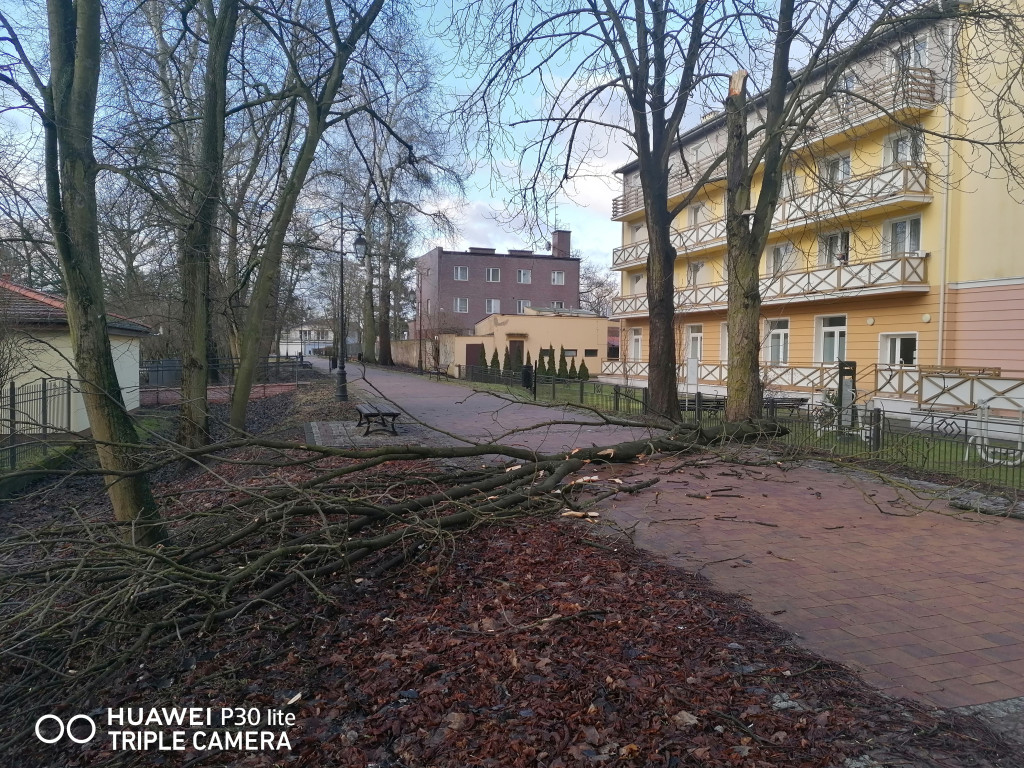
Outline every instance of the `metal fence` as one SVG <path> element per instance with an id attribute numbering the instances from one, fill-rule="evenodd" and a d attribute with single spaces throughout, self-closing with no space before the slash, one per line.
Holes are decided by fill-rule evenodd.
<path id="1" fill-rule="evenodd" d="M 182 363 L 179 358 L 156 360 L 144 360 L 140 362 L 140 385 L 143 389 L 163 387 L 181 387 Z M 276 383 L 295 382 L 301 371 L 311 369 L 313 364 L 293 357 L 272 357 L 257 364 L 255 377 L 257 382 Z M 215 386 L 233 384 L 240 365 L 240 358 L 212 358 L 208 363 L 208 383 Z"/>
<path id="2" fill-rule="evenodd" d="M 10 470 L 27 461 L 48 454 L 53 439 L 68 437 L 70 428 L 72 384 L 70 378 L 63 379 L 42 378 L 19 386 L 12 381 L 0 391 L 0 436 L 4 445 L 0 450 L 0 469 Z"/>
<path id="3" fill-rule="evenodd" d="M 765 416 L 788 428 L 788 434 L 772 441 L 775 448 L 795 456 L 820 455 L 870 462 L 872 466 L 894 472 L 910 470 L 931 475 L 944 482 L 968 481 L 997 487 L 1024 489 L 1024 415 L 1011 425 L 1019 432 L 991 429 L 978 413 L 930 412 L 902 418 L 890 418 L 880 409 L 855 404 L 842 407 L 833 402 L 813 402 L 806 398 L 765 399 Z M 528 385 L 522 373 L 496 372 L 486 367 L 468 367 L 460 372 L 467 380 L 529 390 L 535 400 L 565 403 L 579 403 L 613 413 L 638 416 L 648 412 L 647 389 L 643 388 L 541 376 L 531 378 Z M 705 427 L 722 423 L 726 398 L 698 393 L 679 397 L 684 420 Z"/>

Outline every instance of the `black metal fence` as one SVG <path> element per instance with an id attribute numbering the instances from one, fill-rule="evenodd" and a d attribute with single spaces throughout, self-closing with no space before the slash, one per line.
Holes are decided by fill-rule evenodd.
<path id="1" fill-rule="evenodd" d="M 179 358 L 157 360 L 144 360 L 140 362 L 140 384 L 142 388 L 181 387 L 182 364 Z M 295 382 L 302 372 L 312 369 L 312 364 L 294 357 L 272 357 L 258 363 L 256 370 L 256 382 L 265 383 Z M 240 358 L 213 358 L 209 361 L 208 376 L 208 383 L 215 386 L 233 384 L 240 365 Z"/>
<path id="2" fill-rule="evenodd" d="M 70 378 L 63 379 L 42 378 L 19 386 L 12 381 L 0 391 L 0 436 L 4 445 L 0 450 L 0 470 L 11 470 L 38 457 L 42 458 L 48 454 L 55 439 L 65 442 L 70 431 L 72 384 Z"/>

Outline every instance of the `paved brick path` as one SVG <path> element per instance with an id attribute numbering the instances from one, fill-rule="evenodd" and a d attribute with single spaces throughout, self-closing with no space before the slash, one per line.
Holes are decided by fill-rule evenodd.
<path id="1" fill-rule="evenodd" d="M 785 471 L 776 467 L 738 467 L 721 464 L 709 468 L 685 469 L 663 476 L 661 483 L 642 495 L 616 500 L 609 513 L 622 526 L 634 526 L 636 544 L 709 577 L 722 589 L 747 595 L 755 609 L 792 632 L 807 647 L 861 671 L 866 681 L 891 693 L 950 708 L 1024 697 L 1024 521 L 958 513 L 944 502 L 926 499 L 913 491 L 884 485 L 865 475 L 805 466 Z M 730 496 L 713 497 L 712 490 L 724 488 Z M 632 472 L 636 477 L 654 474 L 650 468 Z M 714 498 L 692 498 L 688 493 Z"/>
<path id="2" fill-rule="evenodd" d="M 795 634 L 802 645 L 861 671 L 866 681 L 891 693 L 948 708 L 1002 702 L 1005 729 L 1024 737 L 1024 701 L 1010 701 L 1024 695 L 1024 521 L 965 514 L 908 489 L 886 485 L 864 474 L 836 472 L 828 465 L 805 465 L 789 469 L 719 463 L 664 472 L 681 461 L 677 458 L 641 466 L 620 465 L 598 469 L 601 475 L 639 478 L 659 474 L 662 482 L 638 495 L 606 501 L 606 513 L 624 527 L 632 527 L 637 545 L 712 579 L 721 589 L 747 595 L 755 609 Z M 472 395 L 464 388 L 412 375 L 369 369 L 366 380 L 353 386 L 389 397 L 425 423 L 479 440 L 552 417 L 550 410 L 528 405 L 510 405 L 489 395 Z M 566 426 L 516 434 L 508 442 L 553 450 L 589 443 L 607 444 L 631 436 L 628 429 Z M 416 425 L 408 429 L 403 439 L 445 440 Z M 729 495 L 694 499 L 724 487 Z M 359 443 L 350 430 L 343 430 L 347 439 Z"/>

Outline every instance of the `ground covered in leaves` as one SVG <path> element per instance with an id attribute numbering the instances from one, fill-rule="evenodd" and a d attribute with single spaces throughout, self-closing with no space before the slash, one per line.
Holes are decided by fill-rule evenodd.
<path id="1" fill-rule="evenodd" d="M 797 649 L 776 627 L 755 616 L 741 599 L 716 592 L 701 578 L 662 564 L 633 549 L 623 533 L 597 522 L 556 518 L 550 512 L 418 538 L 396 571 L 371 562 L 357 573 L 332 572 L 329 578 L 297 581 L 284 592 L 220 624 L 148 647 L 135 661 L 114 671 L 81 709 L 69 710 L 57 699 L 46 704 L 63 717 L 84 711 L 101 723 L 100 737 L 83 746 L 62 742 L 49 748 L 27 738 L 18 750 L 0 757 L 3 766 L 377 766 L 653 766 L 872 768 L 876 766 L 1020 766 L 1011 749 L 972 718 L 940 719 L 916 705 L 885 698 L 863 686 L 850 671 Z M 203 515 L 204 505 L 239 503 L 260 494 L 261 484 L 299 487 L 310 478 L 310 465 L 261 467 L 257 449 L 245 449 L 211 472 L 163 473 L 155 484 L 167 515 Z M 222 706 L 257 713 L 253 727 L 204 719 L 201 751 L 193 748 L 197 727 L 184 727 L 185 750 L 112 750 L 105 721 L 108 708 L 150 711 L 162 707 L 208 707 L 216 720 Z M 442 467 L 422 461 L 389 461 L 345 482 L 374 490 L 377 505 L 437 490 Z M 35 516 L 66 514 L 69 505 L 101 514 L 102 497 L 87 495 L 74 478 L 39 498 Z M 234 733 L 245 730 L 270 731 L 280 749 L 218 750 L 209 732 Z M 323 401 L 312 395 L 308 403 L 280 400 L 263 406 L 258 419 L 279 429 Z M 5 727 L 24 728 L 16 712 L 2 712 Z M 269 710 L 283 713 L 287 723 L 268 725 Z M 169 728 L 130 726 L 124 730 L 168 732 Z M 345 465 L 334 458 L 319 467 Z M 259 578 L 280 578 L 272 569 Z"/>
<path id="2" fill-rule="evenodd" d="M 621 539 L 598 535 L 598 528 L 562 522 L 530 520 L 478 530 L 439 546 L 438 555 L 387 578 L 351 584 L 341 578 L 325 593 L 296 588 L 284 602 L 285 612 L 268 607 L 168 653 L 151 654 L 109 686 L 96 701 L 97 718 L 106 708 L 175 706 L 280 708 L 295 715 L 295 725 L 285 729 L 291 749 L 263 752 L 114 753 L 105 747 L 21 756 L 12 765 L 459 766 L 663 765 L 668 766 L 843 766 L 846 758 L 873 755 L 883 765 L 959 766 L 1016 765 L 998 741 L 970 719 L 942 722 L 910 705 L 896 703 L 867 690 L 845 669 L 796 649 L 775 628 L 750 615 L 741 600 L 716 593 L 702 579 L 647 560 Z"/>

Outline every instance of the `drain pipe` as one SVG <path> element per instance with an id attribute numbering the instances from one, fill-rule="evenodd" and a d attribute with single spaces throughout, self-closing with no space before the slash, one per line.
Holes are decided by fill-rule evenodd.
<path id="1" fill-rule="evenodd" d="M 952 172 L 952 132 L 953 112 L 956 89 L 956 77 L 957 58 L 953 53 L 955 43 L 955 29 L 953 23 L 947 22 L 949 62 L 947 112 L 946 117 L 946 142 L 945 155 L 946 185 L 943 209 L 943 250 L 940 268 L 940 285 L 938 317 L 936 365 L 941 367 L 944 363 L 945 328 L 946 328 L 948 266 L 951 240 L 950 229 L 952 186 L 951 182 Z"/>

